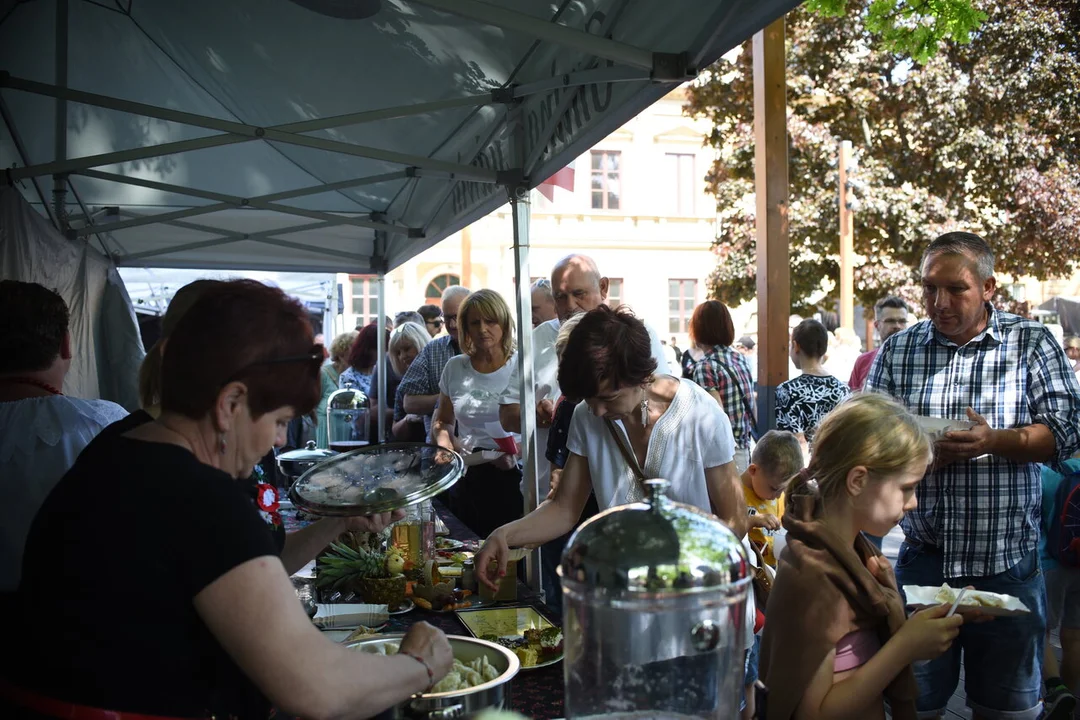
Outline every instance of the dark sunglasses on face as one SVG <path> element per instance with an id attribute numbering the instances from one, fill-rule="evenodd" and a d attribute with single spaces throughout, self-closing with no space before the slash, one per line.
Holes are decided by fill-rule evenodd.
<path id="1" fill-rule="evenodd" d="M 441 328 L 445 322 L 441 319 L 431 320 L 427 321 L 427 324 L 432 325 L 437 328 Z"/>

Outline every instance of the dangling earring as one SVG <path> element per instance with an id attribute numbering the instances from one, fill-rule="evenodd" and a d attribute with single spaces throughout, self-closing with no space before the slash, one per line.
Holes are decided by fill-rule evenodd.
<path id="1" fill-rule="evenodd" d="M 227 446 L 226 441 L 226 436 L 224 432 L 220 432 L 218 440 L 219 440 L 219 452 L 223 457 L 226 453 Z"/>
<path id="2" fill-rule="evenodd" d="M 647 390 L 643 388 L 643 397 L 640 405 L 641 419 L 641 423 L 643 427 L 647 427 L 648 423 L 648 403 L 649 405 Z"/>

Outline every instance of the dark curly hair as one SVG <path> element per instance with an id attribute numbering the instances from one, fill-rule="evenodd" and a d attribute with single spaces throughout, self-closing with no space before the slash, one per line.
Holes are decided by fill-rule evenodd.
<path id="1" fill-rule="evenodd" d="M 579 401 L 599 395 L 601 384 L 610 380 L 612 390 L 644 384 L 655 372 L 657 365 L 652 356 L 650 336 L 644 324 L 626 307 L 613 310 L 604 304 L 585 314 L 571 333 L 565 347 L 559 369 L 558 380 L 562 393 L 571 399 Z"/>

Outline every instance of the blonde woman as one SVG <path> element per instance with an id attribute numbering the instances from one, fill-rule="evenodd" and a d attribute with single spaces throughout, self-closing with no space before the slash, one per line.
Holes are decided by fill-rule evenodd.
<path id="1" fill-rule="evenodd" d="M 330 395 L 338 389 L 340 376 L 343 371 L 348 367 L 348 360 L 349 352 L 357 337 L 357 331 L 350 331 L 337 335 L 332 342 L 329 349 L 330 355 L 329 361 L 322 366 L 320 374 L 321 398 L 315 410 L 315 414 L 317 426 L 317 447 L 324 449 L 329 448 L 326 414 L 327 402 Z"/>
<path id="2" fill-rule="evenodd" d="M 440 382 L 440 395 L 432 428 L 432 440 L 440 446 L 466 454 L 498 449 L 491 433 L 492 423 L 499 428 L 499 400 L 507 386 L 516 357 L 514 346 L 514 325 L 509 308 L 503 298 L 494 290 L 484 289 L 468 295 L 458 313 L 459 340 L 463 354 L 453 358 L 445 365 Z M 501 525 L 521 517 L 524 502 L 519 487 L 521 479 L 516 456 L 505 453 L 488 462 L 471 466 L 466 475 L 451 491 L 451 508 L 461 521 L 482 538 Z"/>
<path id="3" fill-rule="evenodd" d="M 932 460 L 931 441 L 908 411 L 884 395 L 859 394 L 835 408 L 819 423 L 809 467 L 794 477 L 787 493 L 787 509 L 782 522 L 788 532 L 767 606 L 767 618 L 761 643 L 760 676 L 770 690 L 766 720 L 833 718 L 885 719 L 885 697 L 896 720 L 915 720 L 918 692 L 911 663 L 933 660 L 949 650 L 965 619 L 961 616 L 945 617 L 949 606 L 932 607 L 907 618 L 891 565 L 862 533 L 883 536 L 917 505 L 916 490 Z"/>

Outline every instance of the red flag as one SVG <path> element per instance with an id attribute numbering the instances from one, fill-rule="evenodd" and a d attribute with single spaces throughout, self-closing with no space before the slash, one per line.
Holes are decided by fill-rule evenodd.
<path id="1" fill-rule="evenodd" d="M 550 201 L 554 202 L 554 187 L 560 187 L 571 192 L 574 192 L 574 175 L 575 177 L 574 161 L 571 161 L 568 165 L 558 171 L 537 186 L 537 189 Z"/>

